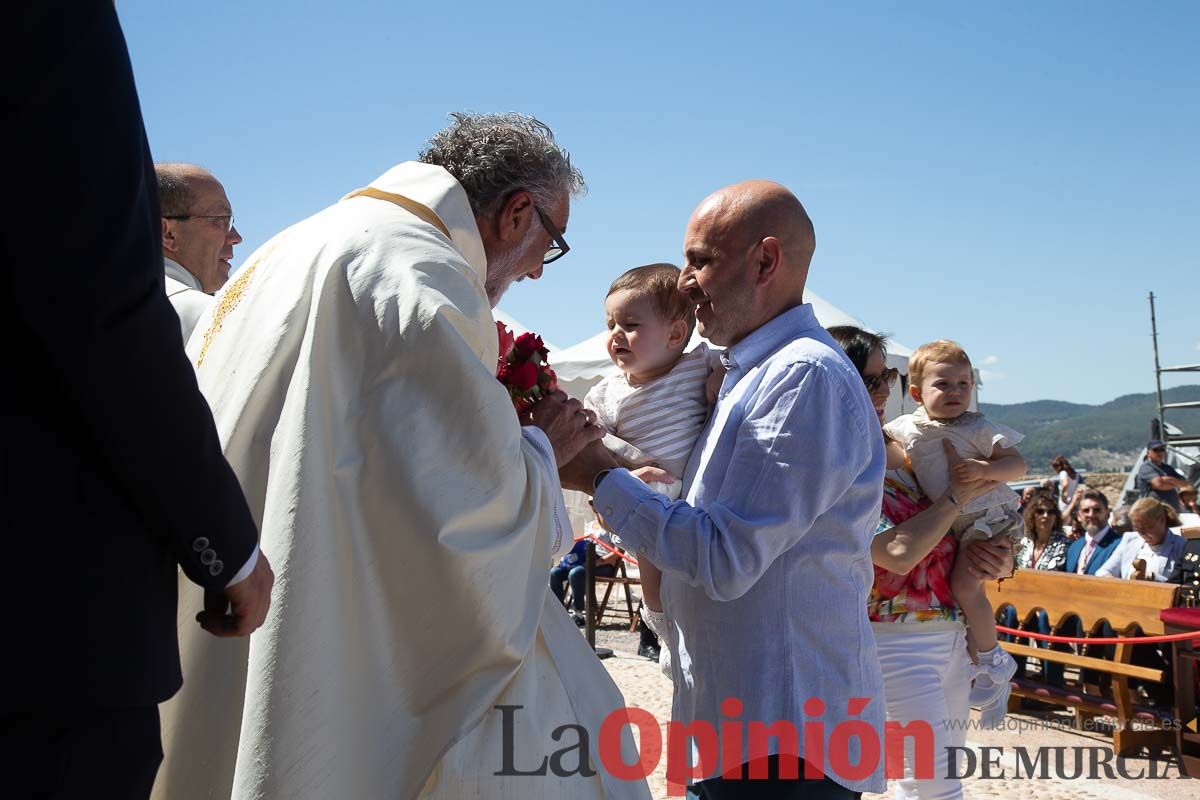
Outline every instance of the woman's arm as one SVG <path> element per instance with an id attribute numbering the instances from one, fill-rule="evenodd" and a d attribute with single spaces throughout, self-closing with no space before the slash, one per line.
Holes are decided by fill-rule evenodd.
<path id="1" fill-rule="evenodd" d="M 1110 577 L 1121 577 L 1122 567 L 1122 560 L 1124 553 L 1124 541 L 1122 541 L 1114 550 L 1110 556 L 1098 570 L 1095 576 Z"/>
<path id="2" fill-rule="evenodd" d="M 922 560 L 945 535 L 954 521 L 961 512 L 960 507 L 951 500 L 952 491 L 948 491 L 929 507 L 897 526 L 874 537 L 871 546 L 872 559 L 876 565 L 896 574 L 906 574 Z"/>

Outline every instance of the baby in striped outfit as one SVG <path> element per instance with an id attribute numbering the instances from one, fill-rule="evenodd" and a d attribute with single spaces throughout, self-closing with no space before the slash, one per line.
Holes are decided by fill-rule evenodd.
<path id="1" fill-rule="evenodd" d="M 717 351 L 703 344 L 685 353 L 695 325 L 695 307 L 676 287 L 681 270 L 671 264 L 651 264 L 627 271 L 611 284 L 605 302 L 608 354 L 621 373 L 602 380 L 588 392 L 583 405 L 596 413 L 596 420 L 608 433 L 603 443 L 621 459 L 632 467 L 655 466 L 681 477 L 694 446 L 701 433 L 724 374 Z M 644 605 L 653 613 L 644 615 L 649 626 L 658 634 L 662 624 L 659 590 L 662 573 L 639 552 Z M 648 484 L 672 500 L 679 498 L 682 481 Z"/>

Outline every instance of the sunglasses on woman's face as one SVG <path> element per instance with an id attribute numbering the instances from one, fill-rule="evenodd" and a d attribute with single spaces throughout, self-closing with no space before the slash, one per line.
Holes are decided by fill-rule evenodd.
<path id="1" fill-rule="evenodd" d="M 869 375 L 863 374 L 862 378 L 869 393 L 872 393 L 885 384 L 890 388 L 894 386 L 899 376 L 899 370 L 896 368 L 887 368 L 877 375 Z"/>

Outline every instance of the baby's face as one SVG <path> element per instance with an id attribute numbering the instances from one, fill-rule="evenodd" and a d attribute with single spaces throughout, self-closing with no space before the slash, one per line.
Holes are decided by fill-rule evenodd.
<path id="1" fill-rule="evenodd" d="M 922 404 L 930 417 L 936 419 L 954 419 L 969 409 L 974 384 L 972 367 L 968 364 L 932 363 L 927 365 L 919 386 L 914 386 L 914 400 Z"/>
<path id="2" fill-rule="evenodd" d="M 673 365 L 685 345 L 686 325 L 667 320 L 658 309 L 653 297 L 646 295 L 635 295 L 630 289 L 612 293 L 605 301 L 607 332 L 607 349 L 610 359 L 628 376 L 635 379 L 654 376 Z"/>

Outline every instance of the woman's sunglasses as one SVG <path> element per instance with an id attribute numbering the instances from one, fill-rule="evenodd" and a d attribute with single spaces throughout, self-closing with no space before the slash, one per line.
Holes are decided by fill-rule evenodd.
<path id="1" fill-rule="evenodd" d="M 890 388 L 894 386 L 898 379 L 900 371 L 896 368 L 887 368 L 878 375 L 862 375 L 863 381 L 869 392 L 873 392 L 885 384 Z"/>

